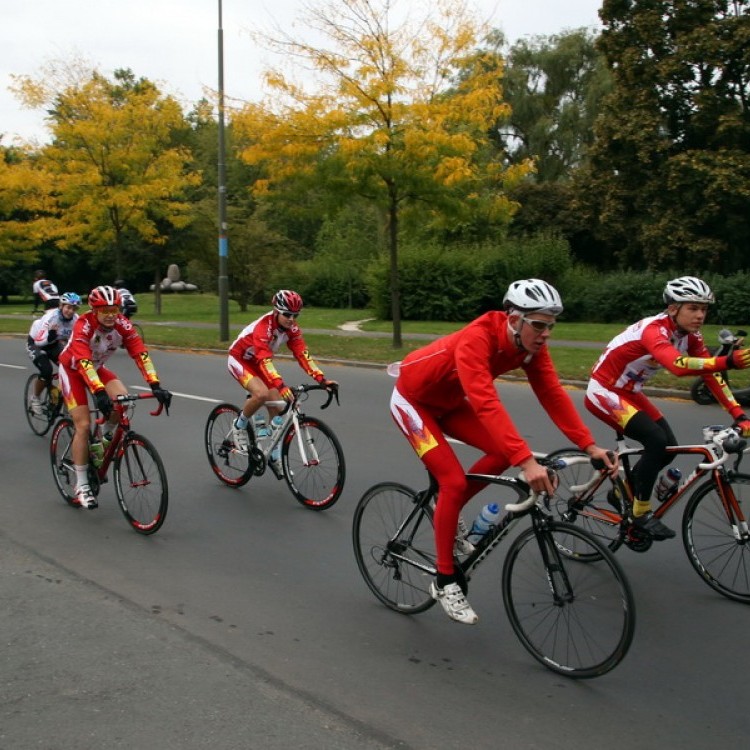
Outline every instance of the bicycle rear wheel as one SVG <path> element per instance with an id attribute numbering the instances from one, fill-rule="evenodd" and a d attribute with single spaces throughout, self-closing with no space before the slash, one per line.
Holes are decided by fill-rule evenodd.
<path id="1" fill-rule="evenodd" d="M 715 482 L 710 480 L 697 489 L 689 500 L 684 512 L 682 526 L 683 544 L 693 567 L 704 582 L 721 594 L 735 601 L 750 603 L 750 537 L 747 514 L 743 522 L 739 520 L 734 506 L 730 502 L 724 503 Z M 750 512 L 750 475 L 737 473 L 727 476 L 724 480 L 730 487 L 740 509 L 746 513 Z"/>
<path id="2" fill-rule="evenodd" d="M 513 629 L 523 645 L 535 659 L 554 672 L 573 678 L 592 678 L 609 672 L 624 658 L 632 641 L 635 624 L 635 612 L 633 596 L 627 579 L 611 552 L 593 537 L 573 525 L 549 521 L 525 530 L 513 543 L 508 551 L 503 570 L 502 586 L 504 603 Z M 585 564 L 562 554 L 559 548 L 562 541 L 576 538 L 577 548 L 598 561 Z"/>
<path id="3" fill-rule="evenodd" d="M 50 456 L 53 476 L 55 484 L 63 498 L 69 505 L 78 505 L 75 501 L 76 477 L 72 455 L 72 442 L 75 430 L 72 420 L 68 418 L 63 418 L 56 424 L 51 436 L 50 447 Z"/>
<path id="4" fill-rule="evenodd" d="M 576 448 L 563 448 L 548 454 L 546 459 L 556 459 L 564 462 L 564 466 L 556 470 L 558 486 L 554 496 L 550 501 L 550 507 L 561 521 L 577 525 L 592 535 L 614 553 L 622 544 L 624 539 L 622 515 L 627 496 L 625 485 L 619 477 L 614 479 L 607 477 L 598 480 L 599 472 L 592 467 L 588 454 Z M 586 561 L 595 561 L 600 559 L 586 544 L 584 549 L 576 549 L 576 539 L 572 538 L 560 548 L 564 554 Z"/>
<path id="5" fill-rule="evenodd" d="M 168 506 L 168 482 L 161 458 L 153 445 L 145 438 L 135 433 L 128 433 L 118 451 L 114 465 L 114 481 L 117 499 L 122 513 L 136 532 L 146 535 L 153 534 L 160 529 L 166 517 Z"/>
<path id="6" fill-rule="evenodd" d="M 358 567 L 369 588 L 380 601 L 393 610 L 406 614 L 415 614 L 425 611 L 435 604 L 428 590 L 436 572 L 436 558 L 432 516 L 430 507 L 416 508 L 417 494 L 406 486 L 396 483 L 381 483 L 370 488 L 360 500 L 355 510 L 353 522 L 353 546 Z"/>
<path id="7" fill-rule="evenodd" d="M 35 393 L 35 387 L 40 378 L 36 373 L 29 376 L 26 382 L 24 394 L 24 408 L 27 420 L 32 430 L 36 435 L 41 436 L 45 435 L 49 430 L 59 413 L 61 406 L 59 402 L 56 404 L 52 403 L 50 399 L 49 389 L 45 385 L 38 397 L 40 404 L 40 413 L 35 414 L 31 407 L 31 400 Z"/>
<path id="8" fill-rule="evenodd" d="M 342 448 L 333 431 L 326 424 L 315 418 L 306 416 L 299 419 L 301 447 L 293 424 L 282 439 L 281 457 L 285 478 L 291 492 L 300 503 L 309 509 L 321 511 L 332 507 L 339 498 L 343 490 L 345 478 L 345 462 Z"/>
<path id="9" fill-rule="evenodd" d="M 204 430 L 204 442 L 209 462 L 216 476 L 224 483 L 230 486 L 239 487 L 247 483 L 253 474 L 252 466 L 248 452 L 239 450 L 235 445 L 232 436 L 233 423 L 240 413 L 237 407 L 228 403 L 223 403 L 214 407 L 210 413 Z"/>

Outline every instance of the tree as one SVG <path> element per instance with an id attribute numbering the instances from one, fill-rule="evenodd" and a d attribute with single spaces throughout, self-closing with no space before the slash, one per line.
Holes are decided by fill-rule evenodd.
<path id="1" fill-rule="evenodd" d="M 725 271 L 748 268 L 750 241 L 750 114 L 750 1 L 744 0 L 646 0 L 605 0 L 600 15 L 605 26 L 599 44 L 612 70 L 614 86 L 597 124 L 589 171 L 581 177 L 583 205 L 599 237 L 608 244 L 623 267 L 690 269 L 697 272 L 711 268 Z"/>
<path id="2" fill-rule="evenodd" d="M 475 49 L 482 29 L 468 13 L 464 2 L 440 0 L 416 23 L 402 15 L 397 23 L 396 1 L 340 0 L 307 7 L 306 25 L 322 34 L 331 47 L 320 47 L 285 36 L 267 39 L 276 49 L 307 61 L 319 74 L 319 88 L 310 94 L 275 70 L 266 77 L 274 95 L 264 104 L 250 104 L 232 118 L 236 129 L 248 143 L 241 155 L 249 163 L 262 166 L 266 174 L 252 185 L 258 197 L 289 190 L 301 199 L 325 191 L 344 202 L 354 194 L 371 201 L 384 217 L 391 272 L 390 286 L 394 347 L 401 348 L 400 289 L 397 275 L 400 225 L 457 226 L 480 213 L 501 226 L 508 223 L 516 207 L 504 192 L 532 169 L 528 163 L 508 167 L 489 147 L 488 131 L 507 108 L 502 99 L 502 59 L 497 55 Z"/>
<path id="3" fill-rule="evenodd" d="M 154 84 L 143 78 L 136 80 L 131 70 L 116 70 L 111 81 L 97 71 L 70 66 L 61 73 L 52 69 L 45 78 L 15 77 L 15 92 L 28 107 L 46 107 L 53 141 L 39 152 L 38 162 L 48 178 L 47 197 L 55 206 L 44 227 L 46 234 L 62 249 L 77 247 L 98 251 L 111 246 L 114 251 L 114 275 L 123 275 L 122 245 L 128 233 L 151 246 L 164 245 L 169 227 L 181 227 L 190 222 L 191 206 L 185 199 L 185 191 L 200 182 L 200 175 L 187 169 L 191 154 L 174 144 L 175 133 L 186 126 L 181 108 L 174 98 L 162 95 Z"/>

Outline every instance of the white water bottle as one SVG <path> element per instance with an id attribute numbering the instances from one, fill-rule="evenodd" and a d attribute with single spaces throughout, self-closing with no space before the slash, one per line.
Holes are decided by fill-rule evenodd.
<path id="1" fill-rule="evenodd" d="M 284 419 L 280 416 L 276 414 L 271 421 L 271 430 L 273 434 L 283 425 Z"/>
<path id="2" fill-rule="evenodd" d="M 661 475 L 656 486 L 656 497 L 659 502 L 663 502 L 673 495 L 676 490 L 682 475 L 681 471 L 676 467 L 670 467 L 665 473 Z"/>
<path id="3" fill-rule="evenodd" d="M 490 527 L 497 524 L 501 515 L 499 506 L 495 503 L 490 503 L 484 506 L 474 521 L 469 534 L 468 539 L 472 544 L 476 544 L 486 534 Z"/>

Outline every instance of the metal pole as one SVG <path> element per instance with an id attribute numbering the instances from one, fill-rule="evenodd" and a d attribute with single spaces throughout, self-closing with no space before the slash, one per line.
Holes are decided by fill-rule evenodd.
<path id="1" fill-rule="evenodd" d="M 219 265 L 218 288 L 220 308 L 220 341 L 229 341 L 228 284 L 228 246 L 226 212 L 226 178 L 225 155 L 225 113 L 224 90 L 223 51 L 222 0 L 218 0 L 219 21 L 218 36 L 218 213 L 219 233 L 218 237 Z"/>

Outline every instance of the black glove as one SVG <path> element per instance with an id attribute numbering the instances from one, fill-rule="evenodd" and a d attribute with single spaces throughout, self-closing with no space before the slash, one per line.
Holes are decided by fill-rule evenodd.
<path id="1" fill-rule="evenodd" d="M 167 390 L 162 388 L 159 383 L 152 383 L 151 388 L 154 395 L 160 404 L 164 406 L 168 410 L 171 404 L 172 394 Z"/>
<path id="2" fill-rule="evenodd" d="M 106 390 L 102 389 L 94 393 L 94 399 L 96 406 L 99 411 L 105 418 L 109 416 L 113 409 L 113 404 Z"/>
<path id="3" fill-rule="evenodd" d="M 58 337 L 58 331 L 54 329 L 50 329 L 49 331 L 48 329 L 47 342 L 50 344 L 56 341 Z"/>

